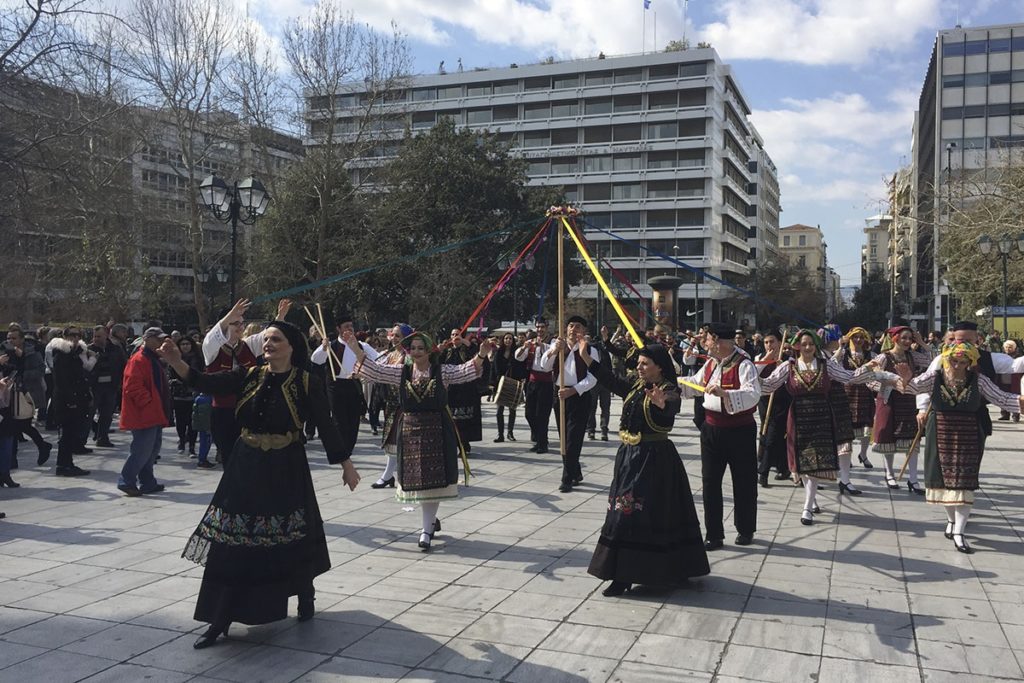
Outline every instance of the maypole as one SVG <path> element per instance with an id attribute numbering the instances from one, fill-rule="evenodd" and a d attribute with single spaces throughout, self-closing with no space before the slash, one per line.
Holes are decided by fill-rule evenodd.
<path id="1" fill-rule="evenodd" d="M 564 236 L 565 218 L 558 222 L 557 245 L 558 312 L 558 330 L 560 335 L 566 335 L 566 326 L 564 316 Z M 566 455 L 566 443 L 567 439 L 566 428 L 565 399 L 561 393 L 565 386 L 565 359 L 566 351 L 565 344 L 562 344 L 559 354 L 559 435 L 560 453 L 564 463 Z"/>

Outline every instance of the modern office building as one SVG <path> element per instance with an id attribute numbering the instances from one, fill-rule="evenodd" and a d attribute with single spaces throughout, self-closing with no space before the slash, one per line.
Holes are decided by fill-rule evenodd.
<path id="1" fill-rule="evenodd" d="M 862 247 L 861 256 L 861 281 L 865 282 L 870 274 L 881 273 L 888 279 L 889 245 L 889 234 L 893 218 L 889 215 L 877 215 L 865 219 L 865 243 Z"/>
<path id="2" fill-rule="evenodd" d="M 777 172 L 749 118 L 750 109 L 732 70 L 710 47 L 639 55 L 524 65 L 421 76 L 411 79 L 406 91 L 392 98 L 392 107 L 405 111 L 405 125 L 414 132 L 426 130 L 447 116 L 463 127 L 493 130 L 528 160 L 528 173 L 532 184 L 563 186 L 568 200 L 582 206 L 587 222 L 645 246 L 649 252 L 587 228 L 587 236 L 595 248 L 649 297 L 648 278 L 676 274 L 685 281 L 679 292 L 679 315 L 706 320 L 743 316 L 744 311 L 722 310 L 730 289 L 711 281 L 699 282 L 694 273 L 656 256 L 653 252 L 673 256 L 718 278 L 745 281 L 758 257 L 777 252 L 780 205 Z M 363 84 L 354 84 L 339 115 L 334 128 L 341 136 L 355 127 Z M 316 108 L 317 95 L 310 96 L 307 111 L 311 145 L 317 145 L 329 123 L 324 108 Z M 573 294 L 597 300 L 597 286 L 586 282 Z M 362 167 L 371 168 L 383 159 L 364 158 L 352 166 L 357 181 Z M 386 157 L 397 149 L 384 143 L 375 152 Z M 398 140 L 404 131 L 392 124 L 393 135 Z"/>
<path id="3" fill-rule="evenodd" d="M 913 170 L 916 199 L 912 216 L 918 227 L 915 244 L 916 256 L 916 277 L 912 313 L 927 320 L 930 329 L 939 329 L 951 319 L 948 289 L 943 281 L 938 261 L 933 257 L 935 242 L 941 239 L 942 226 L 947 220 L 947 208 L 952 196 L 950 180 L 954 183 L 982 178 L 993 169 L 1004 167 L 1017 156 L 1009 152 L 1024 145 L 1024 24 L 957 28 L 940 31 L 937 35 L 921 93 L 914 128 Z"/>

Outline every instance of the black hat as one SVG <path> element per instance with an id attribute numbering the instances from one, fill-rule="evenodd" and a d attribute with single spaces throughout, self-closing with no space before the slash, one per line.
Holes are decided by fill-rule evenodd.
<path id="1" fill-rule="evenodd" d="M 735 333 L 735 326 L 727 323 L 719 322 L 713 322 L 708 325 L 709 331 L 716 337 L 720 339 L 727 339 L 731 340 Z"/>
<path id="2" fill-rule="evenodd" d="M 280 330 L 288 341 L 292 348 L 291 364 L 296 367 L 303 369 L 308 369 L 308 349 L 306 340 L 299 328 L 292 324 L 281 320 L 276 320 L 268 324 L 268 327 L 274 327 Z"/>
<path id="3" fill-rule="evenodd" d="M 350 323 L 354 322 L 353 316 L 345 309 L 341 309 L 335 313 L 334 318 L 334 323 L 336 327 L 346 323 Z"/>
<path id="4" fill-rule="evenodd" d="M 661 370 L 663 379 L 675 386 L 677 378 L 675 367 L 667 350 L 662 344 L 649 344 L 639 349 L 638 354 L 643 355 L 651 359 Z"/>
<path id="5" fill-rule="evenodd" d="M 978 327 L 977 323 L 969 321 L 958 321 L 952 326 L 952 331 L 977 331 Z"/>
<path id="6" fill-rule="evenodd" d="M 574 315 L 569 317 L 566 324 L 572 324 L 574 323 L 582 325 L 585 329 L 587 327 L 587 323 L 586 319 L 578 315 Z"/>

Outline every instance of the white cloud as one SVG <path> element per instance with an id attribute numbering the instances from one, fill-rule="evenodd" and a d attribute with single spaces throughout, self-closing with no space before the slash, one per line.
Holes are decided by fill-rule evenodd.
<path id="1" fill-rule="evenodd" d="M 901 52 L 913 43 L 911 39 L 920 31 L 937 28 L 940 22 L 940 0 L 725 0 L 719 4 L 722 20 L 705 26 L 701 32 L 702 39 L 711 42 L 727 60 L 746 59 L 762 59 L 820 65 L 847 64 L 863 64 L 878 52 Z"/>

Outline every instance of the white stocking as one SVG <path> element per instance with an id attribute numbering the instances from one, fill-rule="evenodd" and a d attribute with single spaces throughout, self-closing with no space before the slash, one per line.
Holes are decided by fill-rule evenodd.
<path id="1" fill-rule="evenodd" d="M 848 451 L 844 454 L 840 453 L 838 457 L 839 469 L 839 481 L 844 484 L 849 485 L 850 481 L 851 465 L 852 454 Z"/>
<path id="2" fill-rule="evenodd" d="M 955 520 L 953 533 L 963 535 L 971 509 L 972 505 L 959 505 L 955 507 Z"/>
<path id="3" fill-rule="evenodd" d="M 423 532 L 428 534 L 433 533 L 434 523 L 437 518 L 437 514 L 439 509 L 439 502 L 425 502 L 421 504 Z"/>
<path id="4" fill-rule="evenodd" d="M 906 476 L 908 483 L 917 483 L 918 479 L 917 472 L 918 474 L 918 462 L 919 448 L 915 446 L 909 457 L 909 463 L 907 467 Z"/>
<path id="5" fill-rule="evenodd" d="M 386 466 L 384 471 L 379 478 L 381 482 L 389 480 L 394 475 L 397 468 L 397 459 L 395 455 L 386 454 Z"/>
<path id="6" fill-rule="evenodd" d="M 860 458 L 866 458 L 870 445 L 871 436 L 862 436 L 860 439 Z"/>
<path id="7" fill-rule="evenodd" d="M 956 506 L 948 505 L 943 506 L 946 513 L 948 523 L 953 524 L 955 521 L 955 510 Z"/>
<path id="8" fill-rule="evenodd" d="M 884 464 L 885 474 L 887 479 L 895 479 L 895 474 L 893 470 L 894 453 L 883 453 Z"/>
<path id="9" fill-rule="evenodd" d="M 806 511 L 810 511 L 814 508 L 817 488 L 818 484 L 817 480 L 809 476 L 804 476 L 805 494 L 805 501 L 804 508 Z"/>

